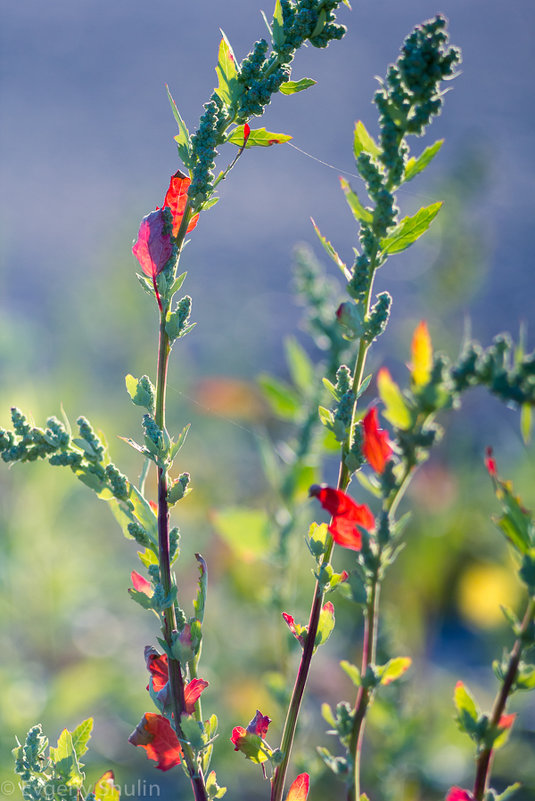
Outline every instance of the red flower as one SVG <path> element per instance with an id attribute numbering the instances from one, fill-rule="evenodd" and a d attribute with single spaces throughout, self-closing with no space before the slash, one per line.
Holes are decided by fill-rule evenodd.
<path id="1" fill-rule="evenodd" d="M 174 247 L 171 241 L 171 231 L 168 225 L 168 213 L 163 209 L 157 209 L 144 217 L 141 223 L 137 241 L 131 250 L 140 264 L 143 272 L 149 277 L 153 279 L 163 270 L 173 254 Z"/>
<path id="2" fill-rule="evenodd" d="M 473 801 L 473 795 L 468 791 L 462 789 L 458 787 L 452 787 L 449 792 L 447 796 L 446 801 Z"/>
<path id="3" fill-rule="evenodd" d="M 134 731 L 127 740 L 132 744 L 146 749 L 147 758 L 157 761 L 156 768 L 165 772 L 181 762 L 182 749 L 176 734 L 168 720 L 160 714 L 146 713 Z"/>
<path id="4" fill-rule="evenodd" d="M 166 654 L 159 654 L 154 648 L 147 646 L 145 649 L 145 656 L 147 668 L 151 674 L 153 690 L 157 693 L 161 692 L 166 686 L 168 682 L 168 659 Z M 195 705 L 201 694 L 209 684 L 206 680 L 199 678 L 195 678 L 188 683 L 184 689 L 184 693 L 185 705 L 184 712 L 189 715 L 193 714 L 195 709 Z"/>
<path id="5" fill-rule="evenodd" d="M 387 432 L 379 428 L 376 407 L 371 407 L 363 419 L 364 436 L 363 447 L 363 453 L 371 467 L 378 473 L 383 473 L 387 462 L 392 454 L 392 447 Z"/>
<path id="6" fill-rule="evenodd" d="M 362 543 L 362 537 L 357 525 L 369 531 L 373 529 L 375 522 L 374 516 L 367 505 L 358 505 L 343 491 L 335 489 L 322 485 L 313 485 L 309 491 L 310 496 L 317 497 L 321 504 L 332 516 L 332 521 L 328 529 L 336 543 L 350 549 L 360 550 Z"/>
<path id="7" fill-rule="evenodd" d="M 179 170 L 171 177 L 169 187 L 165 196 L 163 207 L 169 208 L 171 212 L 173 221 L 172 232 L 172 236 L 176 237 L 180 228 L 186 207 L 188 196 L 188 189 L 192 180 Z M 186 231 L 187 234 L 194 229 L 199 219 L 199 214 L 195 214 L 190 221 Z"/>
<path id="8" fill-rule="evenodd" d="M 493 451 L 490 446 L 485 449 L 485 465 L 491 478 L 497 478 L 497 467 L 496 462 L 493 456 Z"/>
<path id="9" fill-rule="evenodd" d="M 255 716 L 250 722 L 246 728 L 239 726 L 234 727 L 230 740 L 234 745 L 234 751 L 240 751 L 249 759 L 257 764 L 261 764 L 267 760 L 272 751 L 264 739 L 267 733 L 271 719 L 257 710 Z"/>
<path id="10" fill-rule="evenodd" d="M 306 801 L 308 796 L 310 779 L 308 773 L 303 773 L 298 776 L 291 785 L 286 801 Z"/>

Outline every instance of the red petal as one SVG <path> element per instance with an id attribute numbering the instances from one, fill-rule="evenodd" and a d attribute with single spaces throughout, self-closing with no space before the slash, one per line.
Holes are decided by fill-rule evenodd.
<path id="1" fill-rule="evenodd" d="M 179 170 L 171 177 L 169 187 L 164 200 L 163 206 L 167 207 L 171 210 L 173 221 L 173 227 L 172 232 L 173 238 L 177 236 L 184 214 L 188 198 L 188 191 L 191 181 L 191 179 Z M 199 215 L 197 214 L 191 220 L 187 229 L 187 234 L 196 226 Z"/>
<path id="2" fill-rule="evenodd" d="M 324 486 L 313 485 L 309 492 L 311 496 L 317 497 L 321 504 L 333 517 L 329 530 L 335 542 L 347 548 L 359 550 L 361 546 L 362 538 L 357 526 L 361 526 L 369 531 L 373 529 L 375 522 L 374 516 L 367 505 L 358 505 L 343 491 Z"/>
<path id="3" fill-rule="evenodd" d="M 192 715 L 195 709 L 195 704 L 201 694 L 208 685 L 207 681 L 199 678 L 195 678 L 187 684 L 184 691 L 185 703 L 185 712 Z"/>
<path id="4" fill-rule="evenodd" d="M 308 773 L 304 773 L 297 776 L 291 786 L 286 801 L 306 801 L 308 796 L 310 779 Z"/>
<path id="5" fill-rule="evenodd" d="M 248 123 L 245 123 L 243 131 L 244 135 L 243 147 L 245 147 L 245 146 L 250 135 L 250 127 Z"/>
<path id="6" fill-rule="evenodd" d="M 513 713 L 514 714 L 502 715 L 498 723 L 498 727 L 503 730 L 510 729 L 512 726 L 517 715 Z"/>
<path id="7" fill-rule="evenodd" d="M 267 733 L 268 729 L 271 719 L 267 716 L 263 716 L 261 712 L 257 710 L 254 718 L 252 719 L 247 727 L 247 731 L 252 734 L 255 734 L 259 736 L 264 739 Z"/>
<path id="8" fill-rule="evenodd" d="M 173 254 L 173 247 L 169 233 L 165 233 L 165 217 L 162 209 L 158 209 L 145 216 L 141 223 L 137 240 L 132 250 L 145 274 L 149 277 L 153 278 L 161 272 Z"/>
<path id="9" fill-rule="evenodd" d="M 134 731 L 127 740 L 132 744 L 146 749 L 147 758 L 157 761 L 156 768 L 165 772 L 181 762 L 182 750 L 180 743 L 168 720 L 160 714 L 146 713 Z"/>
<path id="10" fill-rule="evenodd" d="M 145 594 L 149 596 L 153 596 L 153 589 L 151 583 L 146 579 L 138 573 L 136 571 L 132 571 L 131 575 L 131 579 L 134 589 Z"/>
<path id="11" fill-rule="evenodd" d="M 363 453 L 371 467 L 378 473 L 382 473 L 392 453 L 392 449 L 387 432 L 379 428 L 376 407 L 371 407 L 363 420 L 364 437 L 363 446 Z"/>

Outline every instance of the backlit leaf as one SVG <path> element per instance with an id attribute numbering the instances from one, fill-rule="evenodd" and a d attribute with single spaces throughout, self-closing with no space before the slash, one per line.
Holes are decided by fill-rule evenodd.
<path id="1" fill-rule="evenodd" d="M 357 195 L 351 188 L 347 180 L 341 177 L 340 178 L 340 183 L 348 204 L 353 214 L 354 218 L 358 221 L 362 221 L 370 224 L 373 220 L 373 215 L 371 211 L 365 208 L 359 199 Z"/>
<path id="2" fill-rule="evenodd" d="M 345 264 L 341 259 L 331 244 L 321 233 L 314 220 L 311 218 L 314 229 L 322 245 L 330 257 L 343 273 L 348 281 L 351 277 L 351 273 Z"/>
<path id="3" fill-rule="evenodd" d="M 327 602 L 323 607 L 320 614 L 315 641 L 315 649 L 326 642 L 329 638 L 335 626 L 335 618 L 334 607 L 331 602 Z"/>
<path id="4" fill-rule="evenodd" d="M 416 158 L 412 157 L 406 163 L 403 180 L 406 182 L 409 181 L 426 168 L 428 165 L 439 151 L 445 141 L 443 140 L 438 140 L 432 145 L 426 148 L 420 156 Z"/>
<path id="5" fill-rule="evenodd" d="M 379 673 L 381 679 L 380 683 L 384 685 L 389 684 L 397 679 L 407 671 L 413 661 L 408 657 L 398 657 L 391 660 L 379 669 Z"/>
<path id="6" fill-rule="evenodd" d="M 411 416 L 399 387 L 392 379 L 389 372 L 386 368 L 382 368 L 379 372 L 377 378 L 377 385 L 380 397 L 385 406 L 384 417 L 392 423 L 396 427 L 404 430 L 408 429 L 411 423 Z"/>
<path id="7" fill-rule="evenodd" d="M 353 148 L 355 159 L 364 151 L 375 157 L 379 156 L 381 152 L 379 147 L 366 129 L 362 121 L 358 121 L 355 126 L 354 135 L 354 141 Z"/>
<path id="8" fill-rule="evenodd" d="M 276 0 L 272 24 L 273 42 L 278 49 L 280 47 L 285 43 L 284 22 L 280 0 Z"/>
<path id="9" fill-rule="evenodd" d="M 249 135 L 247 139 L 245 147 L 248 148 L 257 146 L 266 147 L 287 142 L 292 139 L 292 136 L 280 133 L 270 132 L 263 128 L 258 129 L 250 129 Z M 244 125 L 240 125 L 235 128 L 227 138 L 226 141 L 243 148 L 244 136 Z"/>
<path id="10" fill-rule="evenodd" d="M 88 743 L 90 739 L 93 726 L 93 718 L 88 718 L 77 726 L 73 731 L 71 735 L 74 749 L 78 759 L 86 753 L 88 749 Z"/>
<path id="11" fill-rule="evenodd" d="M 170 92 L 168 85 L 166 83 L 166 89 L 171 108 L 179 129 L 179 134 L 173 138 L 177 143 L 179 155 L 185 167 L 189 170 L 192 166 L 191 155 L 191 142 L 189 132 L 180 114 L 176 104 Z"/>
<path id="12" fill-rule="evenodd" d="M 411 343 L 411 354 L 412 358 L 411 367 L 411 377 L 416 387 L 426 385 L 429 381 L 431 374 L 433 359 L 432 343 L 426 321 L 421 321 L 415 329 Z"/>
<path id="13" fill-rule="evenodd" d="M 285 95 L 289 95 L 305 90 L 310 87 L 316 84 L 315 80 L 308 78 L 304 78 L 297 81 L 288 81 L 282 84 L 279 91 Z"/>
<path id="14" fill-rule="evenodd" d="M 301 403 L 298 394 L 290 387 L 286 384 L 272 376 L 263 374 L 258 377 L 258 382 L 263 392 L 265 397 L 275 414 L 283 419 L 294 419 L 301 412 Z"/>
<path id="15" fill-rule="evenodd" d="M 237 73 L 236 60 L 231 46 L 224 32 L 222 30 L 222 37 L 219 49 L 218 59 L 218 63 L 216 67 L 216 72 L 218 79 L 218 86 L 215 91 L 224 103 L 228 106 L 232 105 L 239 95 L 241 89 L 237 77 Z"/>
<path id="16" fill-rule="evenodd" d="M 309 391 L 314 380 L 314 367 L 308 355 L 304 349 L 294 337 L 288 337 L 285 341 L 285 348 L 287 361 L 290 371 L 291 378 L 296 386 L 305 393 Z"/>
<path id="17" fill-rule="evenodd" d="M 380 245 L 383 254 L 393 254 L 401 252 L 407 248 L 423 235 L 427 230 L 438 213 L 442 205 L 442 202 L 437 202 L 427 207 L 423 207 L 414 215 L 410 217 L 406 217 L 397 224 L 387 237 L 381 240 Z"/>

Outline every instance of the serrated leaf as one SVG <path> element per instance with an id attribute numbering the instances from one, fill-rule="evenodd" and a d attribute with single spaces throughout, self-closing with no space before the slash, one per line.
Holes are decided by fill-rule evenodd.
<path id="1" fill-rule="evenodd" d="M 187 127 L 180 114 L 177 106 L 170 92 L 168 85 L 166 83 L 166 89 L 172 112 L 179 129 L 179 134 L 173 138 L 177 143 L 179 155 L 185 167 L 189 170 L 192 166 L 191 153 L 192 151 L 190 135 Z"/>
<path id="2" fill-rule="evenodd" d="M 408 670 L 412 663 L 411 657 L 398 657 L 392 659 L 379 669 L 380 683 L 384 685 L 387 685 L 396 680 Z"/>
<path id="3" fill-rule="evenodd" d="M 291 140 L 292 136 L 281 133 L 267 131 L 264 127 L 259 129 L 251 129 L 245 147 L 246 149 L 257 146 L 266 147 L 287 142 Z M 243 148 L 244 134 L 244 125 L 240 125 L 233 129 L 226 141 Z"/>
<path id="4" fill-rule="evenodd" d="M 146 610 L 155 610 L 155 605 L 154 598 L 141 591 L 139 591 L 133 588 L 129 588 L 128 592 L 131 598 L 143 608 Z"/>
<path id="5" fill-rule="evenodd" d="M 359 222 L 371 223 L 373 220 L 373 214 L 362 204 L 357 195 L 351 188 L 347 180 L 341 177 L 340 178 L 340 183 L 348 204 L 355 219 Z"/>
<path id="6" fill-rule="evenodd" d="M 349 677 L 355 686 L 358 687 L 361 685 L 361 678 L 360 671 L 358 667 L 346 660 L 340 661 L 340 666 Z"/>
<path id="7" fill-rule="evenodd" d="M 412 157 L 407 161 L 405 168 L 403 180 L 405 182 L 409 181 L 425 169 L 442 147 L 444 140 L 438 140 L 432 145 L 426 148 L 420 156 L 416 158 Z"/>
<path id="8" fill-rule="evenodd" d="M 294 337 L 288 337 L 285 341 L 285 347 L 286 357 L 291 377 L 295 385 L 304 393 L 308 393 L 315 380 L 314 367 L 308 355 L 304 349 Z"/>
<path id="9" fill-rule="evenodd" d="M 375 157 L 379 157 L 381 150 L 371 135 L 369 134 L 362 121 L 359 121 L 355 124 L 353 150 L 355 159 L 357 159 L 361 152 L 366 152 Z"/>
<path id="10" fill-rule="evenodd" d="M 406 249 L 425 233 L 438 213 L 443 204 L 439 201 L 427 207 L 421 208 L 415 215 L 406 217 L 395 227 L 387 237 L 381 240 L 380 245 L 383 254 L 393 254 L 401 252 Z"/>
<path id="11" fill-rule="evenodd" d="M 84 775 L 81 771 L 74 747 L 71 733 L 65 728 L 61 733 L 56 748 L 51 747 L 49 750 L 50 756 L 54 764 L 55 777 L 61 780 L 68 787 L 81 787 L 84 779 Z"/>
<path id="12" fill-rule="evenodd" d="M 343 273 L 348 281 L 351 277 L 351 273 L 345 264 L 341 259 L 330 242 L 322 235 L 313 218 L 311 218 L 314 229 L 322 245 L 330 257 Z"/>
<path id="13" fill-rule="evenodd" d="M 77 757 L 79 759 L 87 752 L 88 748 L 87 744 L 90 740 L 93 726 L 93 718 L 88 718 L 76 727 L 71 734 L 72 738 L 73 747 Z"/>
<path id="14" fill-rule="evenodd" d="M 227 507 L 212 512 L 211 520 L 218 534 L 241 559 L 248 561 L 262 557 L 268 553 L 270 548 L 269 519 L 266 513 L 259 509 L 249 509 L 238 507 Z"/>
<path id="15" fill-rule="evenodd" d="M 299 397 L 295 391 L 286 384 L 272 376 L 265 374 L 258 376 L 258 382 L 273 412 L 279 417 L 283 419 L 293 420 L 298 416 L 301 410 L 301 402 Z"/>
<path id="16" fill-rule="evenodd" d="M 386 368 L 382 368 L 377 375 L 377 385 L 380 397 L 386 407 L 382 415 L 396 427 L 405 430 L 409 428 L 411 423 L 411 415 L 400 389 L 396 382 L 395 383 L 391 377 L 389 372 Z"/>
<path id="17" fill-rule="evenodd" d="M 317 83 L 315 80 L 308 78 L 304 78 L 297 81 L 288 81 L 282 84 L 279 90 L 282 94 L 286 95 L 290 95 L 307 89 Z"/>
<path id="18" fill-rule="evenodd" d="M 215 801 L 223 797 L 227 791 L 227 787 L 221 787 L 217 784 L 215 771 L 212 770 L 208 775 L 206 781 L 206 788 L 210 801 Z"/>
<path id="19" fill-rule="evenodd" d="M 227 106 L 231 106 L 235 101 L 239 95 L 241 88 L 237 79 L 238 73 L 237 74 L 236 60 L 231 46 L 225 34 L 221 30 L 222 36 L 218 56 L 218 63 L 216 67 L 216 72 L 218 79 L 218 86 L 215 90 L 219 97 Z"/>

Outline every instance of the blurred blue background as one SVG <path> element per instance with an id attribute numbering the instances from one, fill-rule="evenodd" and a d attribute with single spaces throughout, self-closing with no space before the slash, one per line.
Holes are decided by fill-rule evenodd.
<path id="1" fill-rule="evenodd" d="M 416 321 L 427 318 L 435 343 L 455 355 L 467 324 L 484 343 L 504 327 L 517 333 L 520 318 L 533 327 L 531 240 L 533 221 L 533 90 L 535 5 L 528 1 L 356 2 L 339 13 L 349 34 L 323 52 L 310 47 L 296 56 L 293 78 L 312 77 L 319 83 L 300 95 L 276 98 L 260 125 L 293 135 L 292 143 L 315 159 L 288 145 L 248 151 L 221 189 L 222 201 L 202 218 L 182 259 L 197 327 L 173 355 L 169 392 L 170 420 L 178 426 L 194 421 L 181 469 L 191 470 L 196 491 L 185 504 L 180 527 L 194 531 L 195 543 L 185 546 L 183 583 L 194 591 L 187 555 L 202 546 L 211 555 L 220 608 L 206 624 L 217 630 L 206 650 L 209 709 L 218 707 L 222 676 L 227 681 L 222 713 L 226 726 L 247 722 L 263 698 L 259 673 L 269 667 L 269 640 L 254 652 L 261 666 L 244 681 L 243 628 L 251 592 L 233 576 L 229 554 L 211 536 L 205 513 L 213 505 L 258 494 L 262 481 L 250 425 L 231 410 L 211 418 L 195 388 L 202 377 L 222 374 L 250 380 L 265 369 L 284 375 L 282 338 L 298 329 L 300 316 L 291 287 L 291 251 L 298 240 L 314 243 L 310 215 L 347 261 L 355 240 L 354 224 L 338 185 L 338 174 L 353 175 L 352 130 L 357 118 L 375 132 L 374 75 L 382 76 L 413 26 L 440 11 L 449 17 L 451 41 L 463 49 L 463 66 L 425 143 L 415 140 L 415 152 L 442 136 L 447 142 L 431 168 L 400 194 L 404 214 L 440 198 L 446 204 L 431 234 L 406 254 L 391 261 L 377 284 L 394 295 L 392 324 L 377 349 L 373 368 L 386 361 L 401 376 Z M 0 181 L 1 205 L 0 425 L 8 426 L 10 404 L 31 411 L 39 424 L 63 403 L 72 420 L 83 412 L 103 431 L 136 434 L 139 415 L 125 397 L 123 375 L 153 371 L 156 316 L 134 277 L 136 265 L 130 251 L 141 217 L 162 202 L 170 175 L 179 167 L 173 137 L 177 130 L 164 92 L 167 83 L 191 132 L 214 85 L 221 26 L 240 60 L 264 32 L 260 8 L 271 14 L 270 6 L 248 0 L 178 2 L 26 1 L 4 5 L 0 13 Z M 10 776 L 9 749 L 34 721 L 42 718 L 52 735 L 92 713 L 97 721 L 93 778 L 111 762 L 121 776 L 155 775 L 142 753 L 124 744 L 128 734 L 148 707 L 141 647 L 154 639 L 154 623 L 130 603 L 125 591 L 135 556 L 104 508 L 82 487 L 42 465 L 30 465 L 0 475 L 2 688 L 0 776 Z M 452 575 L 466 557 L 465 532 L 479 530 L 468 550 L 477 564 L 482 555 L 473 544 L 498 538 L 478 508 L 462 512 L 476 496 L 491 510 L 492 494 L 470 474 L 488 440 L 519 466 L 519 487 L 529 487 L 534 469 L 519 440 L 517 416 L 476 393 L 452 424 L 452 439 L 422 479 L 424 493 L 437 501 L 417 519 L 415 553 L 422 561 L 399 568 L 400 588 L 413 581 L 412 594 L 400 589 L 414 618 L 406 642 L 424 654 L 453 602 L 440 561 L 450 557 Z M 427 779 L 408 787 L 405 797 L 417 799 L 423 786 L 429 797 L 470 773 L 470 754 L 455 731 L 448 705 L 452 682 L 440 669 L 437 681 L 449 698 L 434 740 L 455 741 L 426 760 Z M 459 603 L 452 629 L 432 657 L 440 664 L 449 656 L 475 648 Z M 228 782 L 252 782 L 244 798 L 265 797 L 261 781 L 230 752 L 220 757 Z M 111 455 L 133 478 L 140 465 L 109 433 Z M 319 668 L 314 689 L 323 701 L 336 659 Z M 486 665 L 508 636 L 490 626 Z M 434 623 L 417 612 L 418 602 L 432 602 L 437 616 Z M 499 564 L 506 558 L 499 544 L 487 557 Z M 304 599 L 310 594 L 308 567 L 303 567 Z M 522 723 L 533 738 L 535 712 Z M 430 743 L 417 743 L 413 752 L 421 756 Z M 230 145 L 221 166 L 235 154 Z"/>

